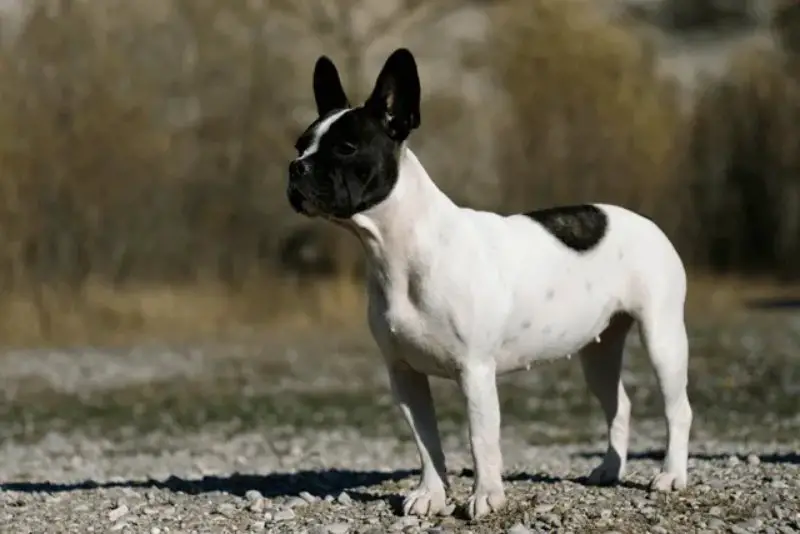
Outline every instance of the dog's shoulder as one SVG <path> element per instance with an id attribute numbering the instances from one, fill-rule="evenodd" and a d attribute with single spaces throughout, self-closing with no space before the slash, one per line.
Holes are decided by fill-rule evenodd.
<path id="1" fill-rule="evenodd" d="M 531 211 L 520 214 L 531 219 L 556 238 L 567 247 L 578 252 L 587 252 L 595 248 L 602 242 L 608 231 L 609 225 L 609 214 L 602 206 L 594 204 L 577 204 L 552 207 Z"/>

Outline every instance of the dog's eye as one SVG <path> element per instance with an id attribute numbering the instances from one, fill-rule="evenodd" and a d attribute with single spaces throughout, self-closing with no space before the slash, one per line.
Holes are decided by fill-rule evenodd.
<path id="1" fill-rule="evenodd" d="M 357 149 L 357 147 L 354 143 L 345 142 L 337 145 L 334 150 L 337 155 L 345 156 L 349 156 L 355 153 Z"/>

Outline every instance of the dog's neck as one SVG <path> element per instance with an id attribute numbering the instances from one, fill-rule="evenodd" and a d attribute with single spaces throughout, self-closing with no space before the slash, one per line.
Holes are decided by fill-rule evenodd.
<path id="1" fill-rule="evenodd" d="M 436 245 L 430 241 L 437 236 L 436 226 L 445 223 L 458 208 L 450 198 L 437 187 L 413 152 L 404 145 L 400 150 L 399 161 L 399 173 L 396 185 L 389 196 L 381 203 L 352 217 L 345 225 L 358 236 L 366 251 L 371 274 L 382 279 L 393 276 L 393 271 L 401 269 L 411 261 L 422 260 L 428 249 Z"/>

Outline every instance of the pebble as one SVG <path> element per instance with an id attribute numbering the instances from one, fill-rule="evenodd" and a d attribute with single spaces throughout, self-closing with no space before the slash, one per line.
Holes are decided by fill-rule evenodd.
<path id="1" fill-rule="evenodd" d="M 517 523 L 511 527 L 507 530 L 507 534 L 530 534 L 532 531 L 520 523 Z"/>
<path id="2" fill-rule="evenodd" d="M 294 508 L 309 505 L 308 501 L 305 500 L 300 497 L 294 497 L 289 499 L 286 503 L 286 507 L 290 508 Z"/>
<path id="3" fill-rule="evenodd" d="M 307 491 L 301 491 L 298 496 L 308 503 L 312 504 L 318 501 L 318 498 Z"/>
<path id="4" fill-rule="evenodd" d="M 236 513 L 237 509 L 233 504 L 229 503 L 223 503 L 219 505 L 214 510 L 216 514 L 221 515 L 228 518 L 233 517 Z"/>
<path id="5" fill-rule="evenodd" d="M 760 465 L 761 461 L 758 455 L 754 454 L 749 454 L 747 457 L 747 463 L 752 466 L 756 466 Z"/>
<path id="6" fill-rule="evenodd" d="M 725 522 L 722 520 L 718 518 L 713 518 L 709 521 L 707 526 L 711 529 L 721 529 L 725 527 Z"/>
<path id="7" fill-rule="evenodd" d="M 253 502 L 261 500 L 264 498 L 262 494 L 257 490 L 250 489 L 252 490 L 248 490 L 245 494 L 245 499 L 248 501 Z"/>
<path id="8" fill-rule="evenodd" d="M 343 505 L 348 506 L 352 504 L 352 498 L 345 492 L 341 492 L 338 496 L 336 500 L 339 504 Z"/>
<path id="9" fill-rule="evenodd" d="M 116 522 L 123 517 L 128 514 L 129 510 L 126 504 L 119 505 L 108 513 L 108 519 L 112 522 Z"/>
<path id="10" fill-rule="evenodd" d="M 406 516 L 396 521 L 389 526 L 389 531 L 394 531 L 394 532 L 403 530 L 409 527 L 415 527 L 419 525 L 419 519 L 413 516 Z"/>
<path id="11" fill-rule="evenodd" d="M 739 465 L 741 463 L 739 457 L 735 455 L 732 455 L 727 458 L 727 465 L 732 467 L 735 466 Z"/>
<path id="12" fill-rule="evenodd" d="M 326 526 L 326 530 L 328 534 L 347 534 L 350 530 L 350 525 L 346 523 L 334 523 Z"/>
<path id="13" fill-rule="evenodd" d="M 272 519 L 277 522 L 286 521 L 293 519 L 297 516 L 294 511 L 290 509 L 281 509 L 272 514 Z"/>
<path id="14" fill-rule="evenodd" d="M 248 506 L 249 511 L 258 513 L 264 511 L 267 505 L 267 500 L 263 499 L 258 499 L 251 502 Z"/>

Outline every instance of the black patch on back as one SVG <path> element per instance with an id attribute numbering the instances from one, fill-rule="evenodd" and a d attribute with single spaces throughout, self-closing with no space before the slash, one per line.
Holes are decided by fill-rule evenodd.
<path id="1" fill-rule="evenodd" d="M 608 217 L 606 213 L 595 205 L 587 204 L 585 205 L 562 206 L 533 211 L 524 214 L 538 223 L 567 247 L 578 252 L 586 252 L 594 248 L 601 242 L 607 231 L 608 225 Z"/>

